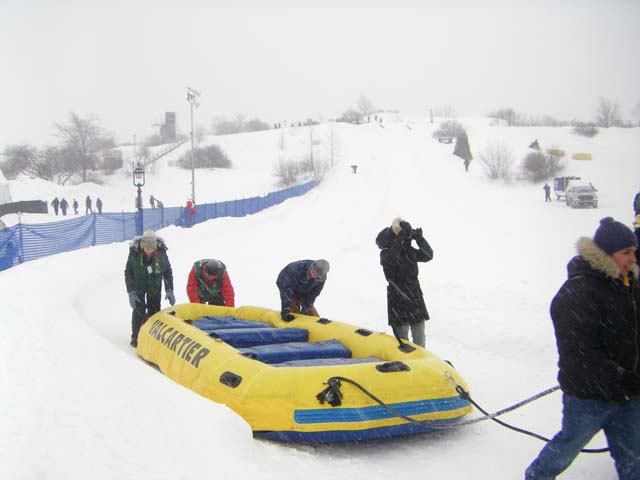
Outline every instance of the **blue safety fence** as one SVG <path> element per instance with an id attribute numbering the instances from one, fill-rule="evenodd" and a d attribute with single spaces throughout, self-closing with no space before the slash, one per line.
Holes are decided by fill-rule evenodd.
<path id="1" fill-rule="evenodd" d="M 0 271 L 21 263 L 56 254 L 96 245 L 127 241 L 147 229 L 158 230 L 171 225 L 188 228 L 196 224 L 212 219 L 224 217 L 240 217 L 253 214 L 280 203 L 289 198 L 303 195 L 316 186 L 314 181 L 294 186 L 262 196 L 207 204 L 197 205 L 195 217 L 186 207 L 150 208 L 135 212 L 106 213 L 86 215 L 55 222 L 36 224 L 18 224 L 0 231 Z"/>

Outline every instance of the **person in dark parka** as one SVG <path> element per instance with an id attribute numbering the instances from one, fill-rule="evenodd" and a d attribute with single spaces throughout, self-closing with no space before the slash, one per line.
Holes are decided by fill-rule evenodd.
<path id="1" fill-rule="evenodd" d="M 408 340 L 410 329 L 413 342 L 418 345 L 425 347 L 425 323 L 429 318 L 418 276 L 419 271 L 418 262 L 427 262 L 433 259 L 433 250 L 424 237 L 420 228 L 414 230 L 409 223 L 398 217 L 393 219 L 391 227 L 384 228 L 377 236 L 376 243 L 380 250 L 380 260 L 387 283 L 387 301 L 388 323 L 392 328 L 397 338 Z M 418 249 L 412 245 L 412 241 L 416 242 Z"/>
<path id="2" fill-rule="evenodd" d="M 132 325 L 131 346 L 137 347 L 137 341 L 140 328 L 148 318 L 160 310 L 162 282 L 164 282 L 166 298 L 172 306 L 176 303 L 173 291 L 173 278 L 171 265 L 167 253 L 167 248 L 163 240 L 155 235 L 152 230 L 146 230 L 141 237 L 135 237 L 130 244 L 128 257 L 125 269 L 125 282 L 130 304 L 132 310 Z"/>
<path id="3" fill-rule="evenodd" d="M 53 206 L 56 217 L 58 214 L 60 202 L 56 196 L 52 201 L 51 204 Z"/>
<path id="4" fill-rule="evenodd" d="M 603 429 L 620 480 L 640 479 L 640 369 L 640 290 L 636 260 L 637 241 L 633 232 L 623 224 L 607 217 L 602 219 L 593 239 L 582 237 L 577 244 L 578 254 L 568 264 L 568 278 L 552 300 L 551 313 L 559 356 L 558 380 L 563 393 L 563 410 L 562 429 L 543 449 L 525 473 L 526 480 L 553 479 L 567 468 L 596 433 Z"/>
<path id="5" fill-rule="evenodd" d="M 290 263 L 281 270 L 277 278 L 276 284 L 280 291 L 281 305 L 281 318 L 286 321 L 290 321 L 295 318 L 291 312 L 314 316 L 319 316 L 314 304 L 316 299 L 323 289 L 330 266 L 328 261 L 323 259 L 316 260 L 301 260 Z"/>
<path id="6" fill-rule="evenodd" d="M 64 198 L 62 198 L 59 205 L 63 216 L 66 216 L 68 207 L 69 205 L 66 199 Z"/>

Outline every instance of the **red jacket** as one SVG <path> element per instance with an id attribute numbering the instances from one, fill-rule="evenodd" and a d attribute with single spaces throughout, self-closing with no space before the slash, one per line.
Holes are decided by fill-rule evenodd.
<path id="1" fill-rule="evenodd" d="M 222 281 L 222 284 L 220 288 L 220 292 L 224 300 L 225 306 L 231 307 L 235 307 L 235 293 L 227 271 L 225 270 Z M 191 303 L 202 303 L 198 293 L 198 284 L 195 275 L 195 265 L 190 272 L 187 285 L 187 293 Z M 206 268 L 203 264 L 203 269 Z"/>

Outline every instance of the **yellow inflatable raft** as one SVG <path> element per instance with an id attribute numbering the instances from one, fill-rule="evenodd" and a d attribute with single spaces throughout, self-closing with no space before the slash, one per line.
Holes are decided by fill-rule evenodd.
<path id="1" fill-rule="evenodd" d="M 402 347 L 394 337 L 322 318 L 299 315 L 292 322 L 284 322 L 277 311 L 248 306 L 235 308 L 193 304 L 172 306 L 157 313 L 144 324 L 139 334 L 137 351 L 142 358 L 158 366 L 166 376 L 205 397 L 228 406 L 248 422 L 256 437 L 280 441 L 310 443 L 357 441 L 422 433 L 454 421 L 472 411 L 469 402 L 458 395 L 455 388 L 456 383 L 467 389 L 466 384 L 451 365 L 429 352 L 410 343 Z"/>

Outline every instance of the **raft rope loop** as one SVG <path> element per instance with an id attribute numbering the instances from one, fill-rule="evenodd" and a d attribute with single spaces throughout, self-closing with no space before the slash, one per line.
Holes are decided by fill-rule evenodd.
<path id="1" fill-rule="evenodd" d="M 378 398 L 354 380 L 340 376 L 330 377 L 325 384 L 329 386 L 315 396 L 322 405 L 325 401 L 334 407 L 340 406 L 343 396 L 340 390 L 341 381 L 353 385 L 395 417 L 400 418 L 410 423 L 421 426 L 426 429 L 453 429 L 487 420 L 491 420 L 509 429 L 535 438 L 548 443 L 550 439 L 536 433 L 516 427 L 496 418 L 558 390 L 560 386 L 554 386 L 515 404 L 493 413 L 489 413 L 474 401 L 466 390 L 458 384 L 450 373 L 446 371 L 445 375 L 449 381 L 453 383 L 456 390 L 462 399 L 466 400 L 484 415 L 471 420 L 443 425 L 428 420 L 422 421 L 416 420 L 397 411 Z M 598 449 L 582 449 L 581 453 L 602 453 L 609 452 L 608 447 Z"/>

